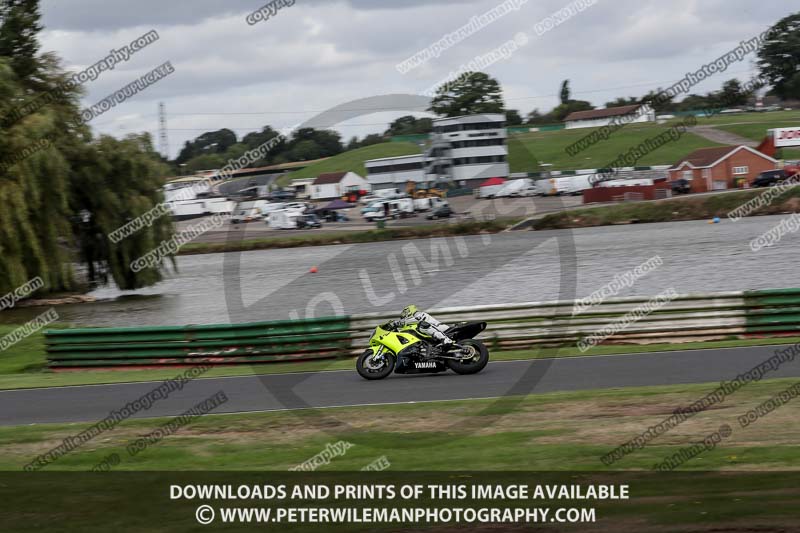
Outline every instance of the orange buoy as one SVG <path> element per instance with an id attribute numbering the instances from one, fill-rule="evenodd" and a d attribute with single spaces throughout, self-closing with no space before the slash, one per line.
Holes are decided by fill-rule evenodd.
<path id="1" fill-rule="evenodd" d="M 310 268 L 310 273 L 316 273 L 318 272 L 318 268 L 316 266 L 314 266 Z"/>

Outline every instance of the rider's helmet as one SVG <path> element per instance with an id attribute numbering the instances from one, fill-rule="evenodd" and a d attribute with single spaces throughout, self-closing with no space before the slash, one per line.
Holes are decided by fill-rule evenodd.
<path id="1" fill-rule="evenodd" d="M 401 318 L 404 319 L 411 317 L 415 314 L 417 313 L 418 309 L 416 305 L 411 304 L 407 306 L 402 310 L 401 314 Z"/>

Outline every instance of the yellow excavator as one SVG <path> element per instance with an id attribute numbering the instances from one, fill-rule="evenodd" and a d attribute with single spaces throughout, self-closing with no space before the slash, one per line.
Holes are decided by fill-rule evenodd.
<path id="1" fill-rule="evenodd" d="M 446 196 L 446 191 L 439 188 L 433 187 L 426 189 L 417 189 L 417 183 L 413 181 L 409 180 L 406 185 L 406 193 L 411 197 L 417 199 L 436 197 L 444 199 Z"/>

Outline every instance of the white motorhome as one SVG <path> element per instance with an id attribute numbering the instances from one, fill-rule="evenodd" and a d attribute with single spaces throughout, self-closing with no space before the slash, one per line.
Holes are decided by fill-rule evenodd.
<path id="1" fill-rule="evenodd" d="M 502 188 L 495 193 L 495 196 L 499 198 L 508 197 L 532 196 L 535 194 L 536 190 L 532 179 L 526 178 L 518 179 L 507 182 Z"/>
<path id="2" fill-rule="evenodd" d="M 278 210 L 271 211 L 268 216 L 268 223 L 271 228 L 276 229 L 298 229 L 298 218 L 303 216 L 303 213 L 297 210 L 280 209 Z"/>

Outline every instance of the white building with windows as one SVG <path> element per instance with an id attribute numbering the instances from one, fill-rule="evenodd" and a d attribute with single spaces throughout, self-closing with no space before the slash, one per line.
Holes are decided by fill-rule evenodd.
<path id="1" fill-rule="evenodd" d="M 367 178 L 373 190 L 398 188 L 404 191 L 404 186 L 409 180 L 418 183 L 423 183 L 425 175 L 424 171 L 426 159 L 424 154 L 383 158 L 366 161 Z"/>
<path id="2" fill-rule="evenodd" d="M 418 184 L 431 185 L 443 181 L 451 182 L 457 187 L 475 188 L 489 178 L 508 178 L 509 173 L 506 126 L 504 114 L 486 114 L 437 119 L 432 122 L 434 127 L 430 142 L 424 154 L 378 159 L 365 162 L 369 181 L 374 189 L 387 188 L 403 188 L 409 180 Z"/>

